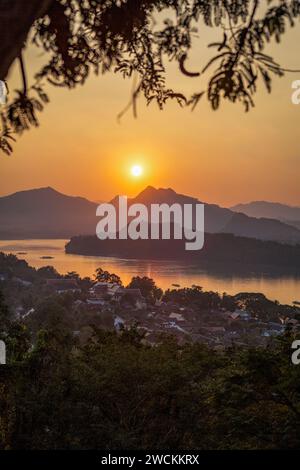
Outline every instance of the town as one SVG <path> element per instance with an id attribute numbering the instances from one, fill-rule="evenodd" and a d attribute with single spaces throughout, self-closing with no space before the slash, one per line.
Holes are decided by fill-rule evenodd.
<path id="1" fill-rule="evenodd" d="M 262 293 L 241 293 L 231 296 L 225 293 L 205 292 L 200 286 L 182 287 L 176 284 L 164 292 L 148 277 L 133 277 L 128 286 L 123 286 L 120 278 L 116 275 L 98 268 L 93 279 L 80 277 L 75 271 L 62 276 L 51 266 L 34 269 L 14 256 L 1 254 L 0 259 L 0 288 L 8 305 L 10 314 L 13 321 L 24 323 L 30 331 L 35 333 L 40 329 L 45 328 L 50 320 L 50 311 L 55 312 L 67 328 L 83 345 L 93 336 L 94 328 L 99 328 L 120 334 L 126 330 L 135 330 L 142 338 L 142 343 L 154 346 L 167 336 L 175 338 L 178 343 L 197 342 L 205 344 L 217 350 L 221 350 L 234 346 L 266 346 L 275 338 L 288 330 L 297 333 L 300 329 L 300 308 L 296 305 L 282 305 L 275 301 L 268 300 Z"/>

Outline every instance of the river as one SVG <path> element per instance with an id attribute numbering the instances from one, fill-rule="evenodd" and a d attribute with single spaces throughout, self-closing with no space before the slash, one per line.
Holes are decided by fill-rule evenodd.
<path id="1" fill-rule="evenodd" d="M 130 260 L 115 258 L 65 254 L 64 247 L 67 240 L 0 240 L 0 251 L 17 255 L 21 259 L 25 259 L 29 265 L 37 268 L 51 264 L 59 273 L 64 274 L 70 271 L 76 271 L 81 277 L 88 276 L 92 277 L 97 266 L 119 275 L 125 286 L 134 275 L 148 276 L 154 279 L 157 285 L 165 290 L 175 284 L 186 287 L 196 284 L 202 286 L 204 290 L 209 290 L 231 294 L 235 294 L 239 292 L 262 292 L 270 299 L 289 304 L 296 300 L 300 301 L 300 276 L 272 276 L 268 274 L 261 274 L 247 273 L 247 275 L 236 275 L 228 272 L 216 273 L 196 267 L 174 261 L 164 261 Z M 50 259 L 42 259 L 43 256 L 54 257 Z"/>

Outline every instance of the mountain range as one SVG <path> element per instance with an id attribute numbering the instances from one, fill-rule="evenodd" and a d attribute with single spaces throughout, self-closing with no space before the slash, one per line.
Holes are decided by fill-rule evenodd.
<path id="1" fill-rule="evenodd" d="M 23 191 L 0 198 L 0 239 L 53 238 L 68 238 L 78 235 L 95 234 L 96 225 L 99 219 L 96 215 L 96 209 L 99 204 L 80 197 L 68 196 L 50 187 Z M 205 231 L 209 233 L 228 233 L 233 235 L 293 244 L 300 243 L 300 229 L 289 223 L 274 218 L 264 217 L 259 218 L 239 211 L 239 206 L 229 209 L 213 204 L 205 204 Z M 134 198 L 128 200 L 128 205 L 135 203 L 142 203 L 148 206 L 153 203 L 184 204 L 198 204 L 199 200 L 189 196 L 176 193 L 173 189 L 159 189 L 149 186 Z M 117 197 L 110 202 L 116 203 Z"/>
<path id="2" fill-rule="evenodd" d="M 300 229 L 300 207 L 291 206 L 273 202 L 261 201 L 254 201 L 249 203 L 236 205 L 230 208 L 233 212 L 243 213 L 250 217 L 263 218 L 269 218 L 276 219 Z"/>

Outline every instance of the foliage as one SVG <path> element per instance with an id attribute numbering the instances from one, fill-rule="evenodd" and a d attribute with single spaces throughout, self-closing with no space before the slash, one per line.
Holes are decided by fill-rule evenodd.
<path id="1" fill-rule="evenodd" d="M 127 287 L 129 288 L 136 289 L 140 289 L 142 296 L 148 301 L 153 303 L 161 298 L 163 293 L 162 289 L 158 288 L 155 283 L 153 279 L 150 278 L 145 276 L 144 277 L 134 276 L 131 281 Z"/>
<path id="2" fill-rule="evenodd" d="M 28 264 L 25 260 L 19 259 L 13 254 L 5 254 L 2 252 L 0 252 L 0 273 L 6 275 L 10 279 L 13 277 L 19 277 L 27 281 L 32 281 L 36 275 L 36 270 L 28 265 Z"/>
<path id="3" fill-rule="evenodd" d="M 49 279 L 59 279 L 61 276 L 53 266 L 43 266 L 37 270 L 37 273 L 40 278 Z"/>
<path id="4" fill-rule="evenodd" d="M 44 82 L 60 87 L 73 88 L 84 83 L 91 73 L 118 72 L 125 78 L 135 77 L 135 86 L 129 106 L 136 115 L 136 102 L 139 95 L 143 95 L 147 103 L 156 102 L 161 110 L 169 99 L 174 99 L 182 106 L 190 106 L 193 110 L 205 94 L 213 109 L 218 109 L 222 100 L 241 102 L 247 112 L 254 104 L 254 98 L 260 79 L 270 93 L 273 76 L 283 76 L 286 70 L 264 51 L 271 41 L 279 42 L 289 27 L 293 27 L 300 15 L 300 0 L 269 0 L 264 2 L 257 0 L 167 0 L 106 0 L 102 1 L 92 0 L 52 0 L 46 14 L 34 22 L 32 36 L 33 43 L 47 53 L 47 63 L 36 73 L 34 85 L 28 87 L 22 53 L 18 56 L 23 83 L 23 90 L 18 90 L 16 96 L 3 112 L 3 131 L 0 143 L 2 150 L 11 153 L 10 134 L 11 130 L 19 134 L 30 127 L 38 125 L 38 114 L 49 100 L 44 90 Z M 183 75 L 190 77 L 202 77 L 208 70 L 211 74 L 206 87 L 202 81 L 201 89 L 190 97 L 168 87 L 166 73 L 167 61 L 175 61 Z M 198 36 L 202 34 L 203 25 L 216 30 L 216 40 L 208 46 L 215 51 L 206 65 L 199 68 L 200 72 L 190 72 L 187 68 L 187 60 Z"/>
<path id="5" fill-rule="evenodd" d="M 3 329 L 5 330 L 9 324 L 9 310 L 5 302 L 3 293 L 0 289 L 0 323 Z"/>
<path id="6" fill-rule="evenodd" d="M 106 271 L 99 267 L 99 268 L 96 269 L 95 280 L 98 282 L 105 282 L 117 284 L 121 286 L 122 284 L 122 282 L 119 276 L 113 273 L 108 273 L 110 272 Z"/>
<path id="7" fill-rule="evenodd" d="M 200 286 L 194 286 L 190 288 L 174 289 L 168 289 L 163 296 L 163 300 L 166 302 L 173 302 L 183 306 L 198 307 L 198 308 L 209 309 L 217 308 L 221 303 L 221 299 L 218 293 L 212 292 L 204 292 Z"/>
<path id="8" fill-rule="evenodd" d="M 84 346 L 79 346 L 63 328 L 57 326 L 46 330 L 40 330 L 33 351 L 21 349 L 22 367 L 11 366 L 8 375 L 0 377 L 0 402 L 3 412 L 0 419 L 0 447 L 8 449 L 87 449 L 102 448 L 125 449 L 299 449 L 300 403 L 299 389 L 300 369 L 290 363 L 292 337 L 284 337 L 269 349 L 233 349 L 220 353 L 196 343 L 179 346 L 169 337 L 154 348 L 143 345 L 143 339 L 135 331 L 120 335 L 96 329 L 91 340 Z"/>

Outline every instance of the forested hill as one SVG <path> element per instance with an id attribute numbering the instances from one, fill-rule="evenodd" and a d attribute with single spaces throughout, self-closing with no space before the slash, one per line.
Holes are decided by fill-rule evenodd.
<path id="1" fill-rule="evenodd" d="M 95 236 L 86 236 L 72 237 L 66 246 L 66 253 L 96 256 L 113 256 L 125 258 L 150 259 L 181 259 L 205 265 L 217 265 L 230 268 L 234 265 L 244 268 L 269 267 L 273 269 L 279 269 L 300 271 L 300 245 L 291 246 L 291 245 L 236 236 L 229 234 L 205 234 L 205 241 L 204 248 L 199 251 L 185 251 L 185 240 L 100 240 Z"/>

